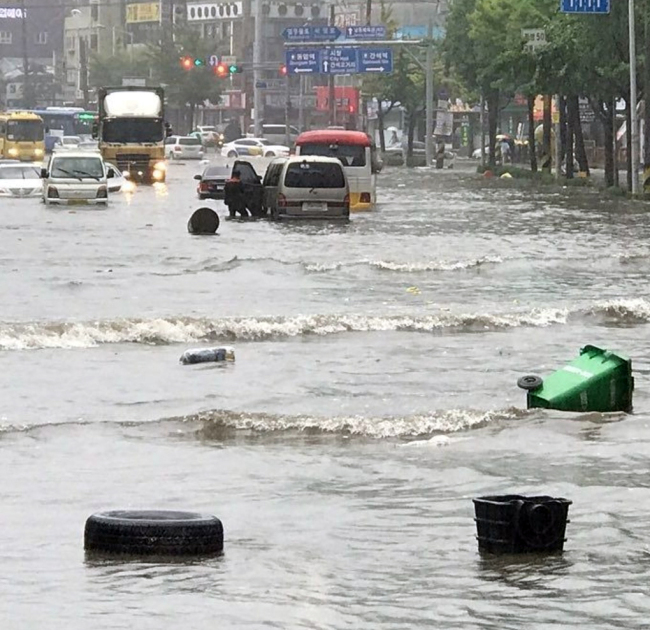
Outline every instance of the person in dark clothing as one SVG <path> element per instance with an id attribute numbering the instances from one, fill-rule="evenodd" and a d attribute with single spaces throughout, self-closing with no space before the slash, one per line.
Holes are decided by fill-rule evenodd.
<path id="1" fill-rule="evenodd" d="M 234 218 L 238 212 L 243 217 L 248 217 L 250 216 L 246 206 L 246 201 L 244 187 L 240 177 L 240 171 L 234 170 L 230 179 L 226 181 L 224 188 L 224 201 L 229 210 L 230 218 Z"/>
<path id="2" fill-rule="evenodd" d="M 223 132 L 224 139 L 224 143 L 228 143 L 243 137 L 241 129 L 239 125 L 235 119 L 232 119 L 225 128 Z"/>

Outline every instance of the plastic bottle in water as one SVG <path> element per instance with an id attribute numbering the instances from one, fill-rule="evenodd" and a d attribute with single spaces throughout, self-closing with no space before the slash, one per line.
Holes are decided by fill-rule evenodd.
<path id="1" fill-rule="evenodd" d="M 227 347 L 191 349 L 184 352 L 180 358 L 180 363 L 186 365 L 207 362 L 234 361 L 235 359 L 234 349 L 232 347 L 226 346 Z"/>

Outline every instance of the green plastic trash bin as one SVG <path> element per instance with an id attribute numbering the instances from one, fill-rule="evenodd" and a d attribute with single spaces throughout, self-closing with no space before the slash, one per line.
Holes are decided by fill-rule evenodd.
<path id="1" fill-rule="evenodd" d="M 588 412 L 605 412 L 620 411 L 631 412 L 634 383 L 631 360 L 624 356 L 618 355 L 591 345 L 587 345 L 580 350 L 580 357 L 543 379 L 536 376 L 523 376 L 518 381 L 518 385 L 527 391 L 527 408 L 545 408 L 565 411 Z"/>

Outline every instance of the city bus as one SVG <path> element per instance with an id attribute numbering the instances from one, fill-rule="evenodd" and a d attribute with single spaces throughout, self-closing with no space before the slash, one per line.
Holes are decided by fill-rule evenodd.
<path id="1" fill-rule="evenodd" d="M 42 118 L 45 128 L 45 148 L 47 152 L 52 151 L 56 142 L 56 137 L 69 136 L 87 136 L 89 139 L 92 135 L 93 124 L 97 122 L 98 116 L 97 112 L 86 111 L 82 108 L 72 107 L 49 107 L 45 108 L 31 111 Z"/>
<path id="2" fill-rule="evenodd" d="M 326 129 L 302 132 L 296 140 L 296 155 L 318 155 L 338 158 L 342 163 L 349 183 L 350 195 L 350 211 L 372 210 L 376 203 L 376 174 L 379 170 L 375 148 L 369 136 L 365 132 L 337 129 Z"/>
<path id="3" fill-rule="evenodd" d="M 42 119 L 34 113 L 26 111 L 14 111 L 0 114 L 0 158 L 17 159 L 23 161 L 42 161 L 44 154 L 44 125 Z"/>

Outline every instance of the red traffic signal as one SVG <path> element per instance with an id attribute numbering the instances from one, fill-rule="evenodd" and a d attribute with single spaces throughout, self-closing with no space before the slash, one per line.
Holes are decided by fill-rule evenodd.
<path id="1" fill-rule="evenodd" d="M 185 56 L 187 57 L 182 57 L 180 61 L 181 65 L 184 70 L 190 70 L 193 66 L 194 68 L 194 60 L 190 57 Z"/>
<path id="2" fill-rule="evenodd" d="M 229 71 L 228 67 L 224 64 L 220 63 L 214 67 L 214 72 L 219 78 L 223 78 L 229 75 Z"/>
<path id="3" fill-rule="evenodd" d="M 280 66 L 279 71 L 280 76 L 284 77 L 287 76 L 288 70 L 287 71 L 287 66 L 283 64 L 283 65 Z"/>

